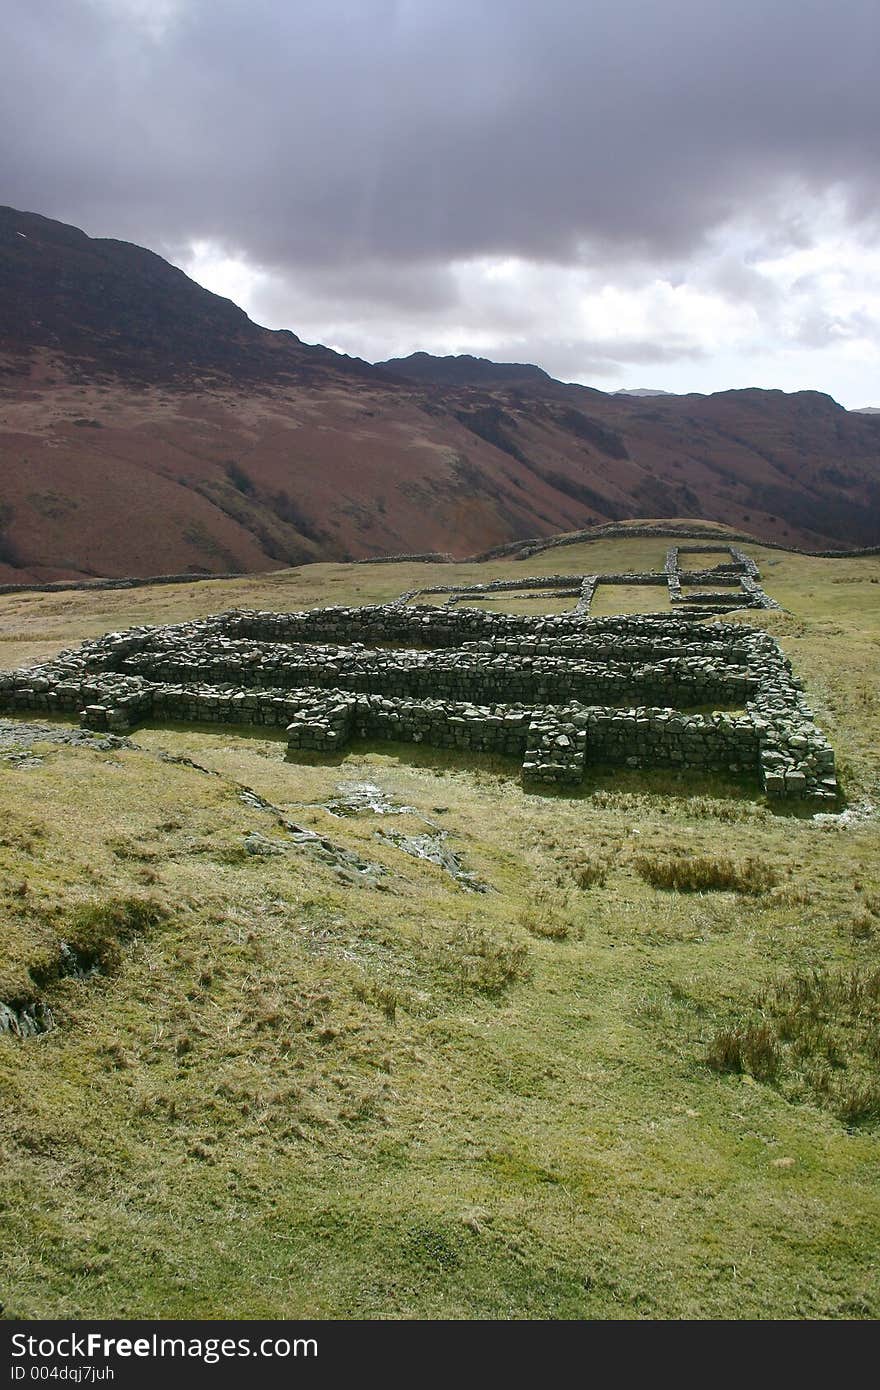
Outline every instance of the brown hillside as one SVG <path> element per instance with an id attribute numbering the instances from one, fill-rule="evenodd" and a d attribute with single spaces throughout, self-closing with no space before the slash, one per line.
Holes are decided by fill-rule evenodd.
<path id="1" fill-rule="evenodd" d="M 727 392 L 707 397 L 622 397 L 557 382 L 535 367 L 419 356 L 377 368 L 255 325 L 236 306 L 202 289 L 159 257 L 126 243 L 98 240 L 45 218 L 0 208 L 0 580 L 7 582 L 84 576 L 267 569 L 311 559 L 443 550 L 462 556 L 519 538 L 553 534 L 611 520 L 656 516 L 711 517 L 766 538 L 808 548 L 877 544 L 880 539 L 880 420 L 843 410 L 821 393 Z"/>

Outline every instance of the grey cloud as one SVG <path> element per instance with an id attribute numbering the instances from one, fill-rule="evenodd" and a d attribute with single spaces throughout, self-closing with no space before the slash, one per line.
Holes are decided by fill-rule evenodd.
<path id="1" fill-rule="evenodd" d="M 696 361 L 704 359 L 707 355 L 705 349 L 699 345 L 679 338 L 672 337 L 660 342 L 648 340 L 616 341 L 608 353 L 610 359 L 619 364 L 634 364 L 657 365 L 685 360 Z"/>
<path id="2" fill-rule="evenodd" d="M 869 340 L 880 341 L 880 321 L 874 316 L 862 311 L 858 311 L 844 315 L 829 315 L 817 306 L 804 311 L 800 316 L 792 336 L 793 341 L 802 346 L 810 348 L 822 348 L 853 340 Z"/>
<path id="3" fill-rule="evenodd" d="M 775 199 L 786 180 L 814 190 L 842 189 L 856 218 L 877 215 L 880 94 L 875 69 L 880 23 L 876 0 L 773 0 L 688 0 L 652 5 L 642 0 L 545 0 L 421 0 L 180 0 L 163 30 L 134 21 L 131 6 L 75 0 L 7 0 L 0 106 L 6 200 L 84 225 L 95 234 L 128 236 L 158 247 L 206 237 L 243 250 L 257 263 L 280 270 L 385 261 L 393 267 L 502 253 L 594 265 L 628 256 L 682 257 L 728 219 Z"/>
<path id="4" fill-rule="evenodd" d="M 579 380 L 620 376 L 622 368 L 629 366 L 657 366 L 685 361 L 693 362 L 705 359 L 707 353 L 698 345 L 680 338 L 667 339 L 661 342 L 644 339 L 616 339 L 612 344 L 605 340 L 578 340 L 560 341 L 547 338 L 531 340 L 529 346 L 534 358 L 552 375 L 562 380 Z M 498 361 L 524 360 L 522 343 L 501 340 L 480 354 Z"/>
<path id="5" fill-rule="evenodd" d="M 778 307 L 782 296 L 778 285 L 733 254 L 727 254 L 711 264 L 708 273 L 700 277 L 700 283 L 715 291 L 733 303 L 747 303 L 762 311 L 772 311 Z"/>
<path id="6" fill-rule="evenodd" d="M 303 285 L 290 284 L 286 291 L 273 281 L 254 295 L 254 308 L 257 316 L 262 302 L 277 315 L 280 302 L 288 301 L 292 310 L 307 297 L 313 309 L 325 313 L 371 315 L 377 310 L 400 317 L 420 317 L 456 309 L 460 298 L 458 284 L 450 269 L 441 265 L 403 265 L 396 267 L 386 262 L 364 261 L 329 267 L 321 266 L 311 269 Z"/>

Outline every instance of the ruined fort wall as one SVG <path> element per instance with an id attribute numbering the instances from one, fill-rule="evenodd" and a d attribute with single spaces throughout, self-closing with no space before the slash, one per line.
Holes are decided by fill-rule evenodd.
<path id="1" fill-rule="evenodd" d="M 388 605 L 286 614 L 233 612 L 165 629 L 143 628 L 108 635 L 42 665 L 0 676 L 0 706 L 13 711 L 80 714 L 89 727 L 124 731 L 147 719 L 285 727 L 290 751 L 329 752 L 355 737 L 520 755 L 526 782 L 576 784 L 589 762 L 751 774 L 771 796 L 834 796 L 834 754 L 817 728 L 787 660 L 769 634 L 742 626 L 700 625 L 681 617 L 580 620 L 569 615 L 536 619 L 467 611 L 406 612 Z M 743 712 L 688 713 L 684 704 L 743 703 Z M 604 660 L 580 660 L 586 651 Z"/>

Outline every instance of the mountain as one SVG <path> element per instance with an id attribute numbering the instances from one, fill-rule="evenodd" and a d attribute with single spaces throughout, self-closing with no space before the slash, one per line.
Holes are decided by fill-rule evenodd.
<path id="1" fill-rule="evenodd" d="M 842 408 L 822 393 L 749 390 L 686 396 L 632 397 L 556 381 L 538 366 L 418 354 L 375 366 L 258 326 L 231 302 L 208 292 L 152 252 L 123 242 L 100 239 L 35 214 L 0 208 L 0 582 L 189 572 L 260 571 L 305 561 L 440 550 L 463 556 L 509 542 L 629 518 L 712 518 L 767 539 L 815 550 L 880 542 L 880 420 Z"/>
<path id="2" fill-rule="evenodd" d="M 616 396 L 625 396 L 639 398 L 666 396 L 676 394 L 661 389 L 639 388 L 632 388 L 630 389 L 622 388 L 612 393 Z"/>
<path id="3" fill-rule="evenodd" d="M 865 407 L 861 408 L 853 408 L 851 413 L 870 415 L 880 415 L 880 407 Z"/>
<path id="4" fill-rule="evenodd" d="M 14 355 L 39 349 L 63 355 L 69 372 L 79 367 L 86 380 L 107 376 L 141 383 L 212 379 L 248 381 L 307 380 L 331 362 L 333 371 L 375 378 L 375 368 L 320 347 L 306 346 L 289 330 L 273 331 L 255 325 L 237 305 L 206 290 L 153 252 L 119 240 L 91 238 L 80 230 L 41 216 L 0 206 L 0 350 Z"/>
<path id="5" fill-rule="evenodd" d="M 499 363 L 483 358 L 466 355 L 436 357 L 421 351 L 404 358 L 392 358 L 375 365 L 386 371 L 411 381 L 443 386 L 497 386 L 519 384 L 550 384 L 554 380 L 541 368 L 531 364 Z"/>

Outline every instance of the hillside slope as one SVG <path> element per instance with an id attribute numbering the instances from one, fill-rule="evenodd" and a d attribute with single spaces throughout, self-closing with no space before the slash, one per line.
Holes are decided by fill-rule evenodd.
<path id="1" fill-rule="evenodd" d="M 878 941 L 880 930 L 880 710 L 876 674 L 880 619 L 880 557 L 829 560 L 748 546 L 781 610 L 748 615 L 781 643 L 836 754 L 847 812 L 817 817 L 769 803 L 746 781 L 674 769 L 596 768 L 576 794 L 543 796 L 522 788 L 519 760 L 404 744 L 354 742 L 344 754 L 286 762 L 284 737 L 271 728 L 143 725 L 118 744 L 59 720 L 0 719 L 0 903 L 3 925 L 0 1000 L 49 1008 L 54 1026 L 34 1038 L 0 1030 L 0 1282 L 6 1318 L 874 1319 L 880 1316 L 880 1085 Z M 0 595 L 0 669 L 36 659 L 108 630 L 185 620 L 234 607 L 292 610 L 329 603 L 382 603 L 420 584 L 522 578 L 522 564 L 319 564 L 277 574 L 128 590 Z M 662 538 L 608 539 L 531 557 L 526 574 L 652 569 L 663 565 Z M 405 853 L 399 839 L 433 833 L 492 892 L 470 893 L 440 865 Z M 341 874 L 331 851 L 312 854 L 296 826 L 385 871 L 373 883 Z M 702 885 L 657 886 L 657 872 L 685 858 Z M 367 783 L 398 813 L 384 816 L 345 799 Z M 96 961 L 87 974 L 62 969 L 73 948 Z M 520 608 L 513 594 L 495 599 L 494 612 Z"/>
<path id="2" fill-rule="evenodd" d="M 0 208 L 0 580 L 5 582 L 168 572 L 258 571 L 301 561 L 440 550 L 464 556 L 509 541 L 633 517 L 712 517 L 760 536 L 815 549 L 880 542 L 880 420 L 845 411 L 823 394 L 741 391 L 706 397 L 625 398 L 555 381 L 536 366 L 424 355 L 374 366 L 257 326 L 232 303 L 208 292 L 152 252 L 120 242 L 96 239 L 47 218 Z"/>

